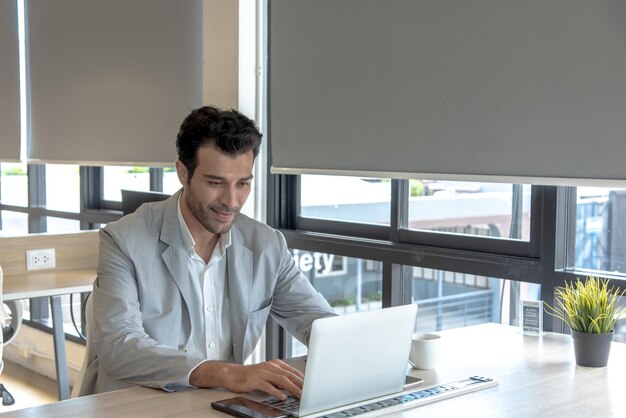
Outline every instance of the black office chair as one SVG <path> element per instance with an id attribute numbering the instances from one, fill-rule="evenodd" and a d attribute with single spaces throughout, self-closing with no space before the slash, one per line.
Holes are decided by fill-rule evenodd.
<path id="1" fill-rule="evenodd" d="M 170 197 L 170 195 L 165 193 L 155 192 L 149 191 L 141 191 L 121 189 L 122 199 L 122 206 L 123 214 L 126 215 L 132 213 L 140 206 L 144 203 L 164 200 Z"/>

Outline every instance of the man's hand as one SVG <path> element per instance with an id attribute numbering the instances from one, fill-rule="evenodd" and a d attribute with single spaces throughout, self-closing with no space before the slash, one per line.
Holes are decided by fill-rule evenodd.
<path id="1" fill-rule="evenodd" d="M 285 399 L 286 397 L 281 388 L 300 398 L 304 375 L 301 372 L 280 360 L 272 360 L 267 362 L 247 366 L 228 363 L 208 361 L 201 364 L 190 374 L 190 384 L 197 387 L 223 387 L 231 391 L 239 393 L 255 390 L 260 390 L 280 399 Z"/>

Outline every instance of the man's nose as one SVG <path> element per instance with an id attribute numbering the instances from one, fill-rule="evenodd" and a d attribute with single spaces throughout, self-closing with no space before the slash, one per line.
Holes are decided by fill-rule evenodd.
<path id="1" fill-rule="evenodd" d="M 230 209 L 236 208 L 238 204 L 237 193 L 237 189 L 233 186 L 225 187 L 221 196 L 220 203 Z"/>

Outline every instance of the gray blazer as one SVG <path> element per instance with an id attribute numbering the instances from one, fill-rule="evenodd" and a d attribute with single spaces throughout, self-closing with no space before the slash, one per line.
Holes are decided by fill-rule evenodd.
<path id="1" fill-rule="evenodd" d="M 189 310 L 203 308 L 191 305 L 187 254 L 183 242 L 177 212 L 179 192 L 162 202 L 145 204 L 134 213 L 109 224 L 100 231 L 99 265 L 91 299 L 93 310 L 93 330 L 88 335 L 87 349 L 79 395 L 103 392 L 135 385 L 175 390 L 173 382 L 185 380 L 189 372 L 204 359 L 186 353 L 185 348 L 192 333 Z M 307 344 L 313 319 L 334 315 L 333 310 L 296 266 L 281 233 L 271 227 L 239 214 L 232 228 L 232 244 L 227 250 L 226 255 L 234 360 L 241 364 L 254 350 L 269 315 L 301 342 Z"/>

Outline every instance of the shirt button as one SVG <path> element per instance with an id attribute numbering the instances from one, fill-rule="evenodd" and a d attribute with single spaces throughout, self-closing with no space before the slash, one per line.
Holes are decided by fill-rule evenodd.
<path id="1" fill-rule="evenodd" d="M 213 307 L 207 307 L 206 310 L 207 308 L 207 312 L 212 312 L 213 311 Z"/>
<path id="2" fill-rule="evenodd" d="M 212 341 L 209 345 L 209 349 L 210 347 L 211 349 L 215 347 L 215 343 L 213 342 Z"/>

